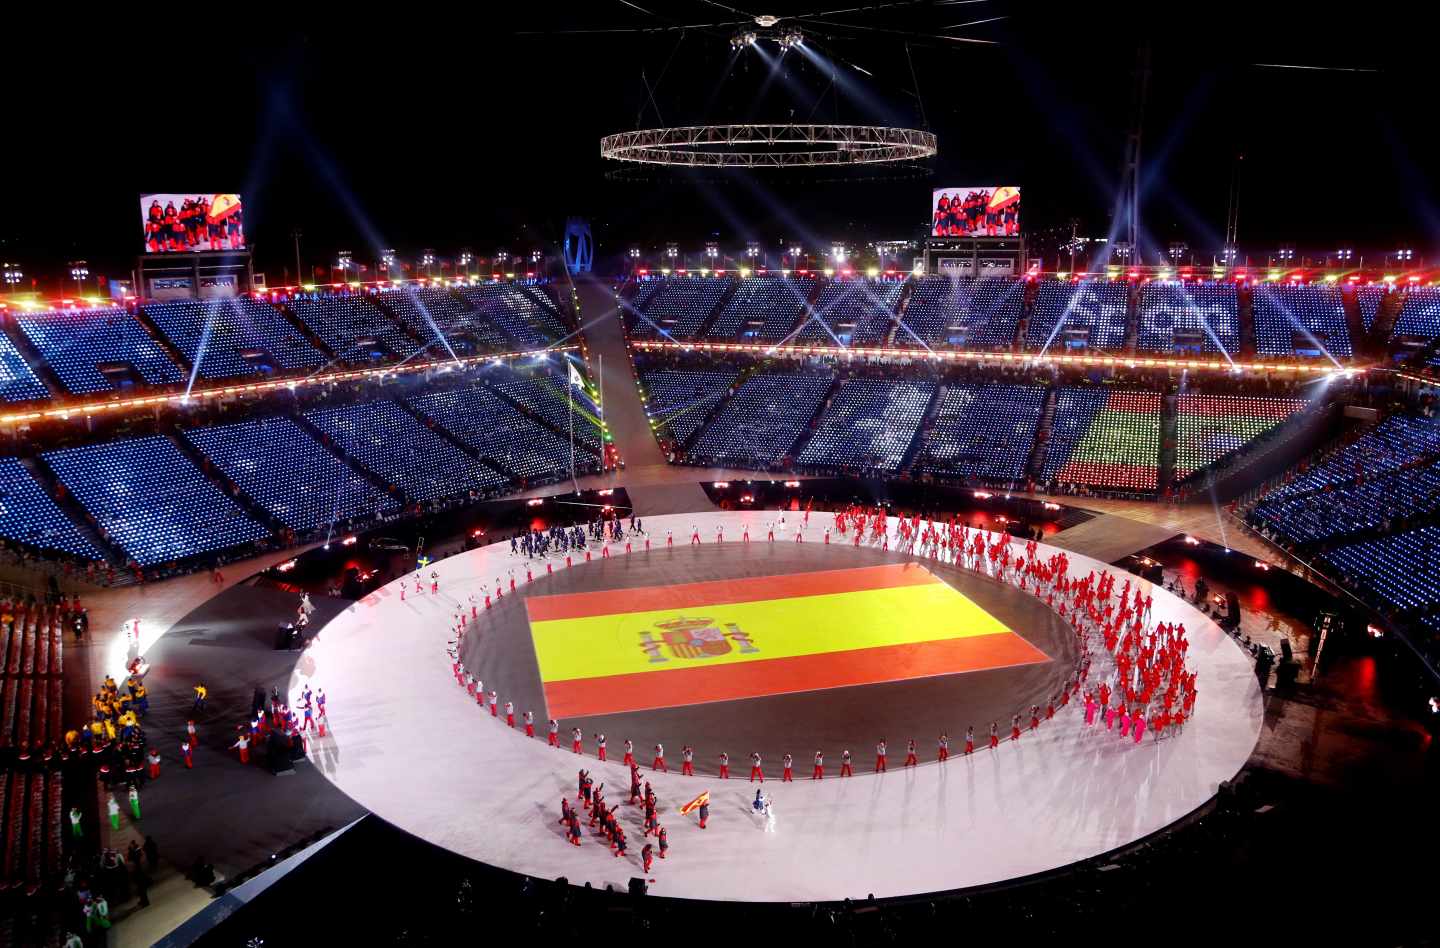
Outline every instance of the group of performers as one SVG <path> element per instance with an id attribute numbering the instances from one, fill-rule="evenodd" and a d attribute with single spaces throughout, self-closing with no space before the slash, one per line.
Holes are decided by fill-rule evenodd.
<path id="1" fill-rule="evenodd" d="M 146 214 L 145 227 L 147 252 L 154 253 L 211 250 L 238 250 L 244 247 L 242 208 L 238 201 L 231 201 L 227 195 L 220 195 L 222 206 L 216 214 L 209 195 L 198 195 L 192 198 L 184 198 L 178 209 L 172 198 L 162 207 L 158 199 L 152 200 Z"/>

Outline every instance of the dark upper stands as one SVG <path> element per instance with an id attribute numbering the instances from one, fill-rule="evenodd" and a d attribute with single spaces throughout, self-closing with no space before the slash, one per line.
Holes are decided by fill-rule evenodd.
<path id="1" fill-rule="evenodd" d="M 740 280 L 735 290 L 705 333 L 705 338 L 711 340 L 732 340 L 779 343 L 792 331 L 814 290 L 815 281 L 809 278 L 778 276 L 757 276 Z"/>
<path id="2" fill-rule="evenodd" d="M 20 402 L 47 399 L 51 394 L 9 339 L 0 334 L 0 400 L 8 402 Z"/>
<path id="3" fill-rule="evenodd" d="M 411 357 L 419 350 L 420 344 L 404 332 L 389 315 L 379 308 L 367 294 L 335 295 L 300 296 L 288 301 L 289 309 L 341 359 L 348 362 L 363 362 Z"/>
<path id="4" fill-rule="evenodd" d="M 896 282 L 883 282 L 857 278 L 830 282 L 823 287 L 808 319 L 793 340 L 798 344 L 838 345 L 875 346 L 885 344 L 895 309 L 904 285 Z"/>
<path id="5" fill-rule="evenodd" d="M 648 416 L 657 435 L 683 445 L 701 425 L 709 413 L 725 395 L 738 377 L 737 370 L 718 367 L 712 371 L 686 369 L 641 371 L 639 375 Z"/>
<path id="6" fill-rule="evenodd" d="M 689 453 L 691 459 L 721 464 L 768 467 L 776 464 L 789 453 L 832 384 L 833 376 L 808 374 L 758 374 L 750 376 L 700 434 Z"/>
<path id="7" fill-rule="evenodd" d="M 40 550 L 53 550 L 91 560 L 100 560 L 105 557 L 74 525 L 18 459 L 0 457 L 0 537 L 23 543 Z"/>
<path id="8" fill-rule="evenodd" d="M 663 336 L 684 340 L 692 339 L 719 304 L 723 295 L 732 285 L 732 281 L 724 277 L 694 277 L 688 276 L 669 279 L 645 286 L 646 291 L 633 301 L 635 312 L 631 318 L 632 334 L 641 338 Z"/>
<path id="9" fill-rule="evenodd" d="M 487 388 L 469 388 L 430 393 L 409 399 L 412 407 L 441 426 L 448 433 L 477 452 L 481 458 L 533 484 L 555 480 L 569 474 L 571 454 L 568 441 L 525 415 L 507 400 Z M 586 473 L 598 470 L 597 457 L 582 448 L 574 453 L 577 472 Z"/>

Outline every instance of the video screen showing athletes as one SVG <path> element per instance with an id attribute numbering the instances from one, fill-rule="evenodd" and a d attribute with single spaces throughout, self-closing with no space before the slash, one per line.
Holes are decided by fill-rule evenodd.
<path id="1" fill-rule="evenodd" d="M 1018 236 L 1020 232 L 1020 188 L 1016 186 L 973 186 L 968 187 L 935 189 L 932 193 L 932 220 L 931 237 L 995 237 Z"/>
<path id="2" fill-rule="evenodd" d="M 240 194 L 150 194 L 141 196 L 140 204 L 145 240 L 145 252 L 153 254 L 244 249 L 243 210 Z"/>

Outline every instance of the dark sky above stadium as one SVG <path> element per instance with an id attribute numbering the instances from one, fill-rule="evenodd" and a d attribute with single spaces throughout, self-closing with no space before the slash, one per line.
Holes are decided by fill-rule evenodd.
<path id="1" fill-rule="evenodd" d="M 1244 154 L 1239 242 L 1261 254 L 1281 241 L 1320 251 L 1342 242 L 1386 251 L 1402 240 L 1430 253 L 1440 228 L 1432 109 L 1422 71 L 1433 59 L 1423 24 L 1406 25 L 1412 7 L 1350 9 L 1376 26 L 1306 15 L 1293 5 L 1206 3 L 1163 15 L 1144 5 L 1027 3 L 1016 0 L 914 3 L 832 14 L 802 26 L 817 58 L 731 53 L 728 26 L 695 26 L 743 19 L 725 8 L 781 15 L 866 6 L 861 0 L 709 3 L 698 0 L 591 0 L 582 4 L 471 5 L 460 11 L 332 6 L 316 17 L 233 6 L 200 19 L 168 13 L 36 25 L 32 42 L 11 42 L 3 58 L 9 186 L 0 192 L 0 252 L 37 270 L 74 256 L 122 269 L 141 243 L 136 196 L 147 191 L 238 190 L 245 196 L 249 238 L 273 283 L 293 256 L 289 234 L 299 227 L 307 258 L 328 259 L 338 247 L 370 260 L 378 248 L 522 252 L 555 241 L 567 214 L 588 216 L 604 253 L 620 253 L 629 242 L 783 241 L 914 237 L 924 233 L 931 187 L 1014 183 L 1024 187 L 1026 232 L 1106 233 L 1127 125 L 1136 50 L 1144 38 L 1152 45 L 1152 74 L 1145 118 L 1145 229 L 1157 245 L 1178 238 L 1208 252 L 1221 242 L 1234 156 Z M 601 135 L 642 126 L 793 119 L 928 127 L 939 137 L 940 155 L 929 175 L 858 181 L 774 174 L 725 180 L 615 180 L 597 154 Z M 950 42 L 943 35 L 992 40 L 993 45 Z M 1375 71 L 1270 68 L 1262 63 Z"/>

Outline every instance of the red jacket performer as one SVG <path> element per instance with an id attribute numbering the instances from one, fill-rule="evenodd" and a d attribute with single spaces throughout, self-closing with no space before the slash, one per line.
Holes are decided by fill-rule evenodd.
<path id="1" fill-rule="evenodd" d="M 722 752 L 719 756 L 719 779 L 729 779 L 728 753 Z"/>
<path id="2" fill-rule="evenodd" d="M 513 702 L 507 700 L 505 704 L 506 720 L 507 727 L 513 728 L 515 724 L 514 713 L 514 707 Z"/>
<path id="3" fill-rule="evenodd" d="M 841 777 L 849 777 L 853 776 L 851 764 L 851 752 L 847 749 L 842 752 L 840 774 Z"/>
<path id="4" fill-rule="evenodd" d="M 149 751 L 147 757 L 149 773 L 150 780 L 158 779 L 160 773 L 161 759 L 157 749 L 152 747 Z"/>
<path id="5" fill-rule="evenodd" d="M 559 748 L 558 738 L 559 724 L 557 720 L 553 719 L 549 719 L 548 724 L 548 745 L 554 747 Z"/>
<path id="6" fill-rule="evenodd" d="M 187 769 L 193 769 L 193 746 L 187 742 L 181 742 L 180 749 Z"/>
<path id="7" fill-rule="evenodd" d="M 942 762 L 948 760 L 948 735 L 942 733 L 939 737 L 938 742 L 937 759 Z"/>
<path id="8" fill-rule="evenodd" d="M 607 756 L 606 745 L 607 747 L 606 736 L 602 733 L 594 735 L 597 746 L 597 757 L 602 762 L 607 760 Z"/>
<path id="9" fill-rule="evenodd" d="M 886 761 L 887 751 L 886 742 L 882 739 L 876 746 L 876 759 L 875 772 L 886 772 Z"/>
<path id="10" fill-rule="evenodd" d="M 643 868 L 644 872 L 648 873 L 652 870 L 653 856 L 653 848 L 650 843 L 646 843 L 643 847 L 641 852 Z"/>
<path id="11" fill-rule="evenodd" d="M 791 754 L 785 753 L 782 759 L 782 782 L 793 782 L 793 759 Z"/>
<path id="12" fill-rule="evenodd" d="M 524 725 L 526 737 L 534 738 L 534 718 L 533 711 L 527 710 L 524 714 Z"/>
<path id="13" fill-rule="evenodd" d="M 992 751 L 997 748 L 999 743 L 998 734 L 998 722 L 992 721 L 990 733 L 989 746 Z"/>
<path id="14" fill-rule="evenodd" d="M 682 748 L 682 775 L 689 776 L 694 776 L 693 765 L 693 749 L 687 745 Z"/>
<path id="15" fill-rule="evenodd" d="M 752 752 L 751 758 L 752 766 L 749 780 L 753 782 L 758 779 L 762 784 L 764 780 L 761 764 L 762 760 L 758 752 Z"/>
<path id="16" fill-rule="evenodd" d="M 965 749 L 964 751 L 966 755 L 973 753 L 974 745 L 974 731 L 973 726 L 968 726 L 967 728 L 965 740 Z"/>
<path id="17" fill-rule="evenodd" d="M 583 731 L 577 727 L 572 729 L 572 749 L 573 753 L 578 754 L 582 753 Z"/>
<path id="18" fill-rule="evenodd" d="M 488 703 L 492 717 L 498 717 L 498 697 L 496 692 L 493 689 L 488 696 Z"/>
<path id="19" fill-rule="evenodd" d="M 625 766 L 634 767 L 635 761 L 633 754 L 634 746 L 632 740 L 626 739 L 624 742 L 624 756 L 622 762 Z"/>
<path id="20" fill-rule="evenodd" d="M 817 750 L 814 756 L 814 765 L 812 773 L 812 780 L 818 780 L 823 779 L 823 774 L 824 760 L 822 752 Z"/>
<path id="21" fill-rule="evenodd" d="M 916 754 L 916 748 L 914 739 L 909 739 L 907 745 L 907 756 L 903 766 L 907 767 L 918 765 L 918 760 Z"/>
<path id="22" fill-rule="evenodd" d="M 665 762 L 663 744 L 657 743 L 654 748 L 654 760 L 652 766 L 652 770 L 667 772 L 668 774 L 668 769 Z"/>

